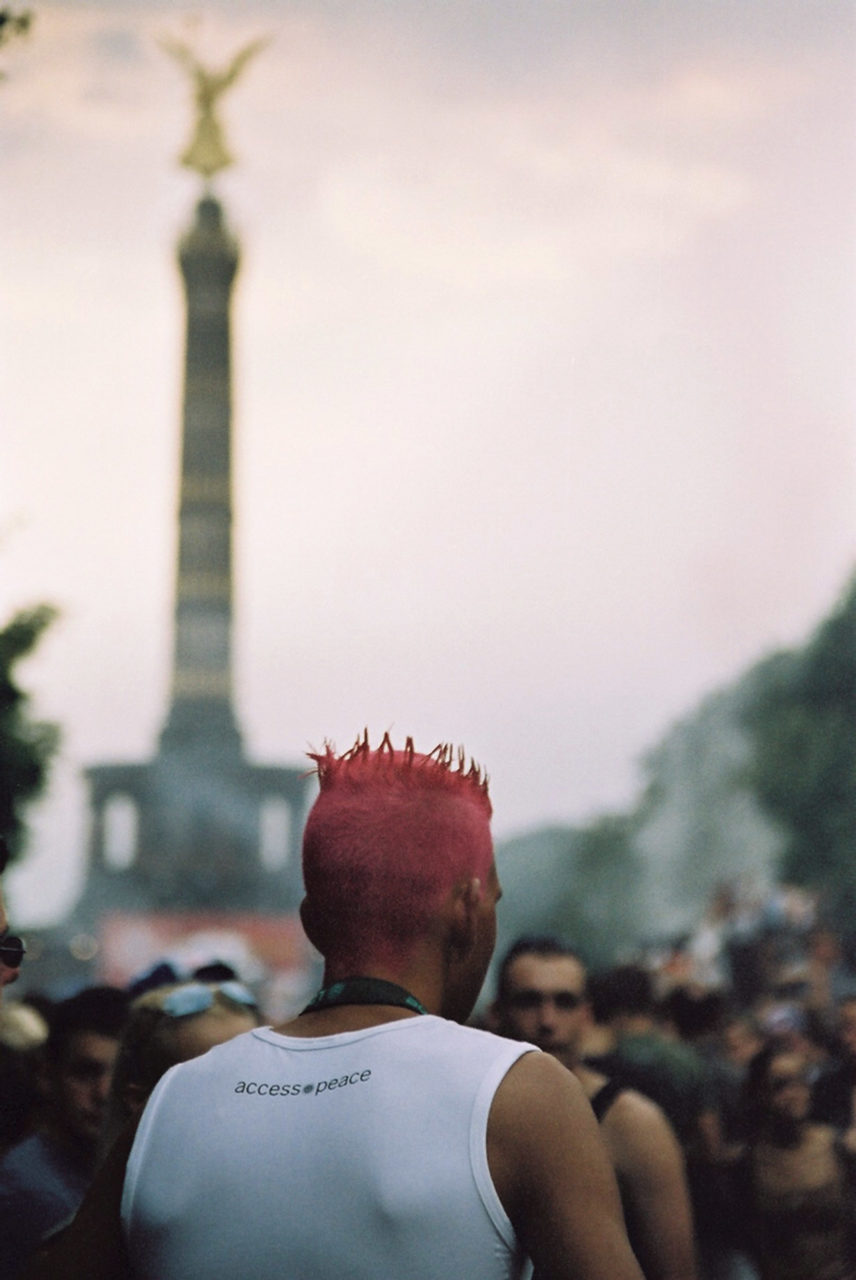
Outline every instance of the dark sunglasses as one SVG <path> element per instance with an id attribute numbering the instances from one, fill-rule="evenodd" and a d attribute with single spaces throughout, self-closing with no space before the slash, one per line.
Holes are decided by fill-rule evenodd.
<path id="1" fill-rule="evenodd" d="M 552 1002 L 559 1011 L 566 1012 L 575 1011 L 583 1002 L 584 996 L 568 991 L 561 991 L 553 993 L 546 993 L 535 990 L 526 989 L 511 993 L 509 1000 L 510 1007 L 520 1011 L 530 1011 L 540 1008 L 543 1004 Z"/>
<path id="2" fill-rule="evenodd" d="M 168 993 L 161 1006 L 164 1013 L 173 1018 L 180 1018 L 205 1012 L 213 1006 L 215 998 L 215 991 L 219 992 L 230 1001 L 244 1008 L 256 1010 L 258 1006 L 256 999 L 250 990 L 238 981 L 225 981 L 212 987 L 199 982 L 189 983 L 179 987 Z"/>
<path id="3" fill-rule="evenodd" d="M 18 936 L 5 935 L 0 941 L 0 961 L 6 968 L 19 968 L 26 952 L 25 942 Z"/>

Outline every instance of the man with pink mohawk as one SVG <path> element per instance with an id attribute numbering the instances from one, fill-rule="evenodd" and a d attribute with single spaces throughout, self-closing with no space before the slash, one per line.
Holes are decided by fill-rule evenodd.
<path id="1" fill-rule="evenodd" d="M 304 832 L 303 864 L 306 895 L 300 912 L 308 935 L 325 959 L 324 986 L 299 1016 L 276 1028 L 259 1028 L 170 1071 L 157 1087 L 143 1117 L 128 1165 L 122 1213 L 133 1272 L 142 1280 L 232 1280 L 238 1275 L 257 1280 L 505 1280 L 518 1274 L 527 1254 L 540 1280 L 642 1280 L 625 1235 L 617 1187 L 592 1113 L 574 1076 L 534 1047 L 460 1025 L 471 1013 L 494 947 L 500 888 L 493 859 L 487 779 L 447 746 L 419 755 L 410 740 L 396 751 L 387 735 L 375 750 L 365 734 L 349 752 L 314 754 L 321 788 Z"/>

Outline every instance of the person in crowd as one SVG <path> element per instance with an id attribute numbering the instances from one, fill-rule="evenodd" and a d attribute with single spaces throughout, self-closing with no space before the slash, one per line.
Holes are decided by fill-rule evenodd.
<path id="1" fill-rule="evenodd" d="M 128 1012 L 128 995 L 117 987 L 90 987 L 55 1005 L 51 1018 L 40 1082 L 44 1097 L 43 1118 L 38 1130 L 11 1147 L 0 1162 L 0 1272 L 14 1276 L 46 1232 L 68 1218 L 79 1205 L 95 1171 L 96 1151 L 121 1030 Z"/>
<path id="2" fill-rule="evenodd" d="M 120 1040 L 101 1136 L 99 1168 L 74 1218 L 44 1241 L 21 1274 L 21 1280 L 113 1280 L 128 1275 L 128 1259 L 120 1227 L 119 1211 L 125 1165 L 139 1117 L 153 1087 L 170 1066 L 196 1056 L 259 1025 L 261 1017 L 252 991 L 235 979 L 218 982 L 204 983 L 199 980 L 146 989 L 133 1003 Z"/>
<path id="3" fill-rule="evenodd" d="M 835 1037 L 836 1051 L 833 1059 L 815 1081 L 813 1087 L 811 1112 L 813 1120 L 831 1125 L 843 1133 L 851 1133 L 850 1143 L 856 1147 L 856 996 L 847 996 L 837 1004 Z"/>
<path id="4" fill-rule="evenodd" d="M 774 1042 L 781 1048 L 786 1048 L 805 1059 L 809 1083 L 813 1088 L 816 1081 L 829 1070 L 835 1056 L 836 1040 L 834 1033 L 823 1024 L 814 1010 L 797 998 L 772 1006 L 761 1012 L 761 1020 L 767 1040 Z"/>
<path id="5" fill-rule="evenodd" d="M 749 1063 L 764 1046 L 765 1040 L 758 1018 L 750 1011 L 734 1011 L 726 1010 L 720 1034 L 721 1055 L 741 1088 Z"/>
<path id="6" fill-rule="evenodd" d="M 99 1144 L 105 1154 L 129 1123 L 138 1118 L 153 1088 L 170 1066 L 203 1054 L 215 1045 L 223 1043 L 259 1025 L 260 1019 L 257 1001 L 251 991 L 237 979 L 207 984 L 198 980 L 151 989 L 135 1000 L 120 1041 Z"/>
<path id="7" fill-rule="evenodd" d="M 729 962 L 729 943 L 738 905 L 734 887 L 727 881 L 716 886 L 702 918 L 686 941 L 686 953 L 689 964 L 688 978 L 694 984 L 711 991 L 719 991 L 728 986 L 731 978 Z"/>
<path id="8" fill-rule="evenodd" d="M 735 1220 L 731 1166 L 742 1152 L 744 1135 L 742 1124 L 742 1077 L 726 1059 L 722 1049 L 722 1033 L 726 1018 L 724 997 L 720 989 L 706 990 L 694 985 L 675 987 L 661 1003 L 661 1018 L 681 1043 L 690 1046 L 703 1062 L 707 1077 L 706 1089 L 707 1105 L 700 1123 L 701 1139 L 691 1148 L 687 1168 L 694 1217 L 700 1271 L 704 1280 L 747 1280 L 757 1275 L 744 1249 L 740 1233 L 734 1229 Z"/>
<path id="9" fill-rule="evenodd" d="M 597 985 L 598 1019 L 608 1025 L 614 1038 L 615 1049 L 601 1058 L 587 1060 L 587 1065 L 636 1089 L 656 1102 L 668 1118 L 685 1153 L 689 1158 L 715 1144 L 716 1112 L 708 1074 L 702 1059 L 690 1046 L 665 1033 L 659 1019 L 651 973 L 639 965 L 628 964 L 616 967 L 600 975 Z"/>
<path id="10" fill-rule="evenodd" d="M 834 1027 L 837 1010 L 845 999 L 856 999 L 856 973 L 848 960 L 841 936 L 835 929 L 819 921 L 810 931 L 807 940 L 805 963 L 807 987 L 805 999 L 806 1007 L 814 1012 L 824 1025 L 830 1029 Z"/>
<path id="11" fill-rule="evenodd" d="M 500 964 L 496 999 L 490 1009 L 489 1023 L 499 1034 L 538 1045 L 575 1074 L 591 1104 L 616 1172 L 630 1241 L 647 1280 L 691 1280 L 695 1275 L 692 1218 L 681 1150 L 667 1120 L 658 1106 L 637 1092 L 623 1088 L 582 1064 L 581 1050 L 591 1014 L 586 996 L 586 969 L 579 955 L 556 937 L 534 936 L 517 939 Z"/>
<path id="12" fill-rule="evenodd" d="M 21 938 L 11 934 L 2 889 L 2 882 L 0 882 L 0 1000 L 2 1000 L 3 989 L 17 980 L 26 948 Z M 4 838 L 0 836 L 0 877 L 5 870 L 9 859 L 8 847 Z"/>
<path id="13" fill-rule="evenodd" d="M 855 1280 L 856 1266 L 853 1250 L 853 1196 L 851 1182 L 851 1160 L 834 1128 L 812 1122 L 809 1117 L 810 1093 L 804 1057 L 770 1043 L 752 1060 L 746 1082 L 748 1149 L 738 1173 L 739 1193 L 734 1202 L 746 1208 L 746 1238 L 763 1280 Z"/>
<path id="14" fill-rule="evenodd" d="M 330 747 L 315 755 L 320 789 L 303 833 L 304 927 L 325 961 L 324 987 L 298 1017 L 275 1028 L 258 1028 L 168 1072 L 156 1087 L 140 1121 L 125 1175 L 122 1214 L 132 1269 L 139 1280 L 277 1278 L 283 1274 L 355 1280 L 386 1276 L 420 1280 L 510 1277 L 526 1252 L 543 1280 L 641 1280 L 625 1233 L 616 1183 L 596 1123 L 578 1082 L 549 1055 L 466 1025 L 495 947 L 498 882 L 491 846 L 489 789 L 479 769 L 445 746 L 421 755 L 409 740 L 401 751 L 387 737 L 373 750 L 366 735 L 341 756 Z"/>

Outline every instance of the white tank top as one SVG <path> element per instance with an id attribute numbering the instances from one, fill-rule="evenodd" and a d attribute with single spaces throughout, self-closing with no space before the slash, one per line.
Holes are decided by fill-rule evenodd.
<path id="1" fill-rule="evenodd" d="M 532 1047 L 430 1016 L 418 1016 L 359 1031 L 312 1039 L 285 1037 L 265 1028 L 254 1030 L 170 1070 L 156 1088 L 145 1110 L 128 1164 L 121 1211 L 135 1273 L 142 1280 L 453 1280 L 504 1280 L 518 1273 L 515 1235 L 490 1178 L 486 1153 L 486 1126 L 493 1095 L 511 1065 Z"/>

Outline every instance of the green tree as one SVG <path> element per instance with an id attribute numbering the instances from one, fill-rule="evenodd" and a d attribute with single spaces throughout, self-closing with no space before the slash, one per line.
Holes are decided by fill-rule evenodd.
<path id="1" fill-rule="evenodd" d="M 49 763 L 58 745 L 59 733 L 56 725 L 31 719 L 29 697 L 18 685 L 15 678 L 15 668 L 18 662 L 32 652 L 43 633 L 55 618 L 56 612 L 51 606 L 43 605 L 16 614 L 0 632 L 0 834 L 7 842 L 12 859 L 20 855 L 23 843 L 25 807 L 42 792 L 47 779 Z"/>
<path id="2" fill-rule="evenodd" d="M 637 895 L 642 883 L 643 867 L 633 844 L 634 818 L 619 813 L 600 817 L 576 833 L 570 875 L 558 889 L 547 927 L 565 937 L 584 955 L 591 966 L 599 967 L 615 963 L 628 948 L 638 942 L 640 930 Z"/>
<path id="3" fill-rule="evenodd" d="M 15 10 L 11 5 L 0 5 L 0 48 L 15 37 L 27 34 L 32 22 L 32 13 L 27 10 Z M 0 68 L 0 80 L 4 79 L 6 73 Z"/>
<path id="4" fill-rule="evenodd" d="M 766 663 L 757 698 L 744 715 L 755 749 L 748 776 L 762 804 L 781 829 L 785 838 L 780 870 L 782 879 L 820 890 L 832 917 L 853 930 L 853 908 L 856 904 L 856 581 L 852 582 L 829 618 L 822 623 L 804 649 L 776 655 Z"/>

